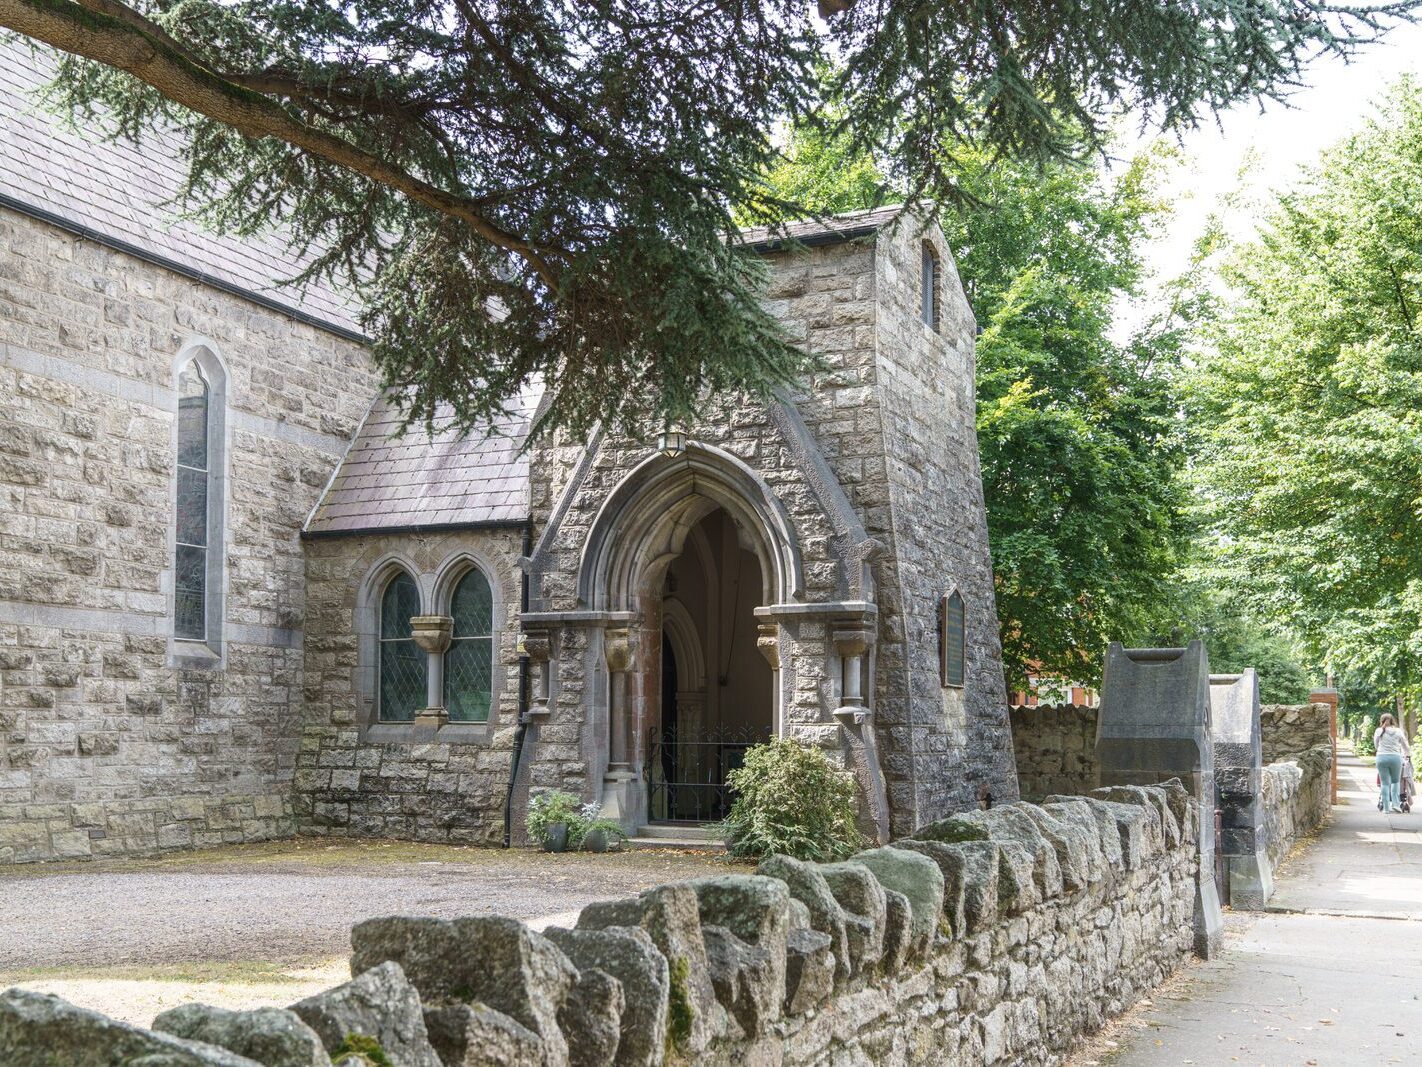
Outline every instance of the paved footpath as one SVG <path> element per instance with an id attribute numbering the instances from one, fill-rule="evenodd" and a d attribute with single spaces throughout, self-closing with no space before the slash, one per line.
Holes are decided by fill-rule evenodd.
<path id="1" fill-rule="evenodd" d="M 1338 1065 L 1413 1064 L 1422 1059 L 1422 806 L 1412 814 L 1387 816 L 1377 811 L 1373 768 L 1346 751 L 1340 754 L 1339 803 L 1322 835 L 1284 865 L 1268 912 L 1256 918 L 1237 913 L 1230 917 L 1225 951 L 1216 960 L 1197 965 L 1134 1020 L 1137 1025 L 1118 1037 L 1120 1050 L 1098 1061 L 1116 1066 L 1179 1064 Z"/>

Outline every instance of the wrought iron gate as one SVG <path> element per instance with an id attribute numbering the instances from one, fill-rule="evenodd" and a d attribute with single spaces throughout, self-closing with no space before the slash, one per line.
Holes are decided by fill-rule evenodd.
<path id="1" fill-rule="evenodd" d="M 674 729 L 651 737 L 644 774 L 648 785 L 649 816 L 652 821 L 662 823 L 705 823 L 723 819 L 730 808 L 729 789 L 725 782 L 730 771 L 740 767 L 747 748 L 769 741 L 768 730 L 751 730 L 680 733 Z"/>

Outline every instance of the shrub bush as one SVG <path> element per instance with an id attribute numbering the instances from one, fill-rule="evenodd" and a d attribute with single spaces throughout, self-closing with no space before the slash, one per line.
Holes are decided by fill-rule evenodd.
<path id="1" fill-rule="evenodd" d="M 864 841 L 855 824 L 856 789 L 852 776 L 836 768 L 822 751 L 787 738 L 779 738 L 747 750 L 741 767 L 731 772 L 727 779 L 735 800 L 722 827 L 731 855 L 756 857 L 780 852 L 808 862 L 840 860 L 864 846 Z"/>
<path id="2" fill-rule="evenodd" d="M 579 817 L 580 805 L 578 798 L 568 793 L 554 790 L 537 794 L 530 800 L 526 823 L 529 836 L 540 843 L 546 842 L 549 828 L 558 823 L 567 824 L 571 839 L 573 822 Z"/>

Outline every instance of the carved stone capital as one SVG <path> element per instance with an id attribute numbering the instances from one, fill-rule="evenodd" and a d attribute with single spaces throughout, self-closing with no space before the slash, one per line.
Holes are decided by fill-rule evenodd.
<path id="1" fill-rule="evenodd" d="M 446 615 L 413 616 L 410 620 L 413 638 L 418 647 L 431 654 L 442 654 L 448 647 L 452 638 L 453 618 Z"/>
<path id="2" fill-rule="evenodd" d="M 836 652 L 842 657 L 863 656 L 874 643 L 875 633 L 872 628 L 859 624 L 852 625 L 837 625 L 833 627 L 831 637 Z"/>
<path id="3" fill-rule="evenodd" d="M 537 663 L 547 662 L 552 656 L 552 642 L 550 633 L 546 630 L 527 630 L 523 635 L 522 644 L 525 652 L 531 660 Z"/>
<path id="4" fill-rule="evenodd" d="M 757 648 L 769 664 L 772 670 L 780 670 L 780 646 L 779 642 L 780 630 L 779 624 L 762 622 L 758 625 L 757 642 Z"/>
<path id="5" fill-rule="evenodd" d="M 632 658 L 632 637 L 629 629 L 611 629 L 606 632 L 604 639 L 604 654 L 609 671 L 616 673 L 626 671 L 630 667 Z"/>

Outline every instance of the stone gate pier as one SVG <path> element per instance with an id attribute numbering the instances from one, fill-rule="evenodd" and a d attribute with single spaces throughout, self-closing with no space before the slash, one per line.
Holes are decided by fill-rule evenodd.
<path id="1" fill-rule="evenodd" d="M 1096 753 L 1101 785 L 1121 787 L 1154 784 L 1178 777 L 1191 797 L 1191 818 L 1198 822 L 1199 868 L 1194 907 L 1194 949 L 1201 958 L 1211 958 L 1221 946 L 1223 922 L 1218 890 L 1211 873 L 1215 866 L 1215 812 L 1216 792 L 1208 658 L 1203 644 L 1197 639 L 1184 648 L 1129 649 L 1114 641 L 1107 649 L 1097 730 Z"/>

